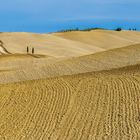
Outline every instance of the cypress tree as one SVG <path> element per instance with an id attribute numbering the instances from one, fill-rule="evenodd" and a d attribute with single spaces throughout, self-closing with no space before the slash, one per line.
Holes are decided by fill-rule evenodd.
<path id="1" fill-rule="evenodd" d="M 34 48 L 32 48 L 32 54 L 34 54 Z"/>
<path id="2" fill-rule="evenodd" d="M 29 53 L 29 47 L 27 45 L 27 53 Z"/>

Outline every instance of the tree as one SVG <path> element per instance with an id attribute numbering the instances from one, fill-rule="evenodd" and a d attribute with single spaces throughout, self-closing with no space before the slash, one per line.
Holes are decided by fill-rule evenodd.
<path id="1" fill-rule="evenodd" d="M 34 54 L 34 48 L 32 48 L 32 54 Z"/>
<path id="2" fill-rule="evenodd" d="M 29 47 L 27 45 L 27 53 L 29 53 Z"/>
<path id="3" fill-rule="evenodd" d="M 122 28 L 118 28 L 114 31 L 122 31 Z"/>

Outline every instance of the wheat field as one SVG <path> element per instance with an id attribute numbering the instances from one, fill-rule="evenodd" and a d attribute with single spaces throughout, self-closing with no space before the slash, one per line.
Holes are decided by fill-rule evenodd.
<path id="1" fill-rule="evenodd" d="M 124 31 L 120 32 L 96 30 L 98 31 L 85 32 L 56 33 L 51 34 L 52 42 L 57 44 L 54 47 L 49 49 L 42 45 L 42 46 L 36 55 L 24 54 L 24 50 L 26 50 L 26 45 L 24 44 L 27 40 L 18 41 L 15 48 L 13 45 L 16 42 L 12 41 L 17 33 L 2 33 L 5 39 L 3 40 L 5 47 L 12 54 L 2 54 L 0 57 L 0 140 L 139 140 L 140 138 L 140 38 L 140 32 Z M 26 33 L 21 33 L 21 35 L 27 35 L 34 40 L 38 38 L 37 42 L 42 41 L 42 35 L 34 35 Z M 75 42 L 75 46 L 82 51 L 72 50 L 69 48 L 71 44 L 64 44 L 67 42 L 71 42 Z M 63 46 L 54 40 L 53 38 L 65 39 Z M 66 48 L 61 50 L 58 53 L 55 49 L 59 45 Z M 11 38 L 6 40 L 6 34 L 10 34 Z M 43 35 L 44 41 L 46 36 L 46 43 L 49 35 Z M 90 43 L 90 48 L 86 48 Z M 115 44 L 114 39 L 116 39 L 116 46 Z M 34 36 L 38 36 L 36 38 L 32 38 Z M 107 41 L 103 36 L 108 39 Z"/>

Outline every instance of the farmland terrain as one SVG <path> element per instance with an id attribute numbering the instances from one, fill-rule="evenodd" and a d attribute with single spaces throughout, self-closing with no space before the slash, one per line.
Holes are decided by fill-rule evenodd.
<path id="1" fill-rule="evenodd" d="M 140 32 L 127 31 L 115 32 L 117 31 L 95 30 L 96 31 L 83 32 L 81 31 L 61 33 L 44 34 L 22 33 L 0 33 L 0 38 L 1 42 L 0 47 L 0 132 L 0 140 L 117 140 L 136 140 L 140 139 Z M 35 47 L 35 54 L 31 54 L 31 49 Z M 29 48 L 30 53 L 26 53 L 27 45 Z"/>

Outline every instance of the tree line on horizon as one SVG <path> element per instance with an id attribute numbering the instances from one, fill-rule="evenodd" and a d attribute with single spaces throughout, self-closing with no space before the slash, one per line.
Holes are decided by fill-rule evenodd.
<path id="1" fill-rule="evenodd" d="M 78 31 L 88 31 L 100 29 L 104 30 L 104 28 L 91 28 L 81 29 L 77 28 L 73 28 L 71 29 L 66 29 L 58 31 L 59 32 L 65 32 Z"/>
<path id="2" fill-rule="evenodd" d="M 95 27 L 97 28 L 92 28 L 80 29 L 78 28 L 66 29 L 58 31 L 59 32 L 66 32 L 79 31 L 86 31 L 99 30 L 97 29 L 107 30 L 104 28 L 99 28 Z M 117 28 L 113 30 L 116 31 L 122 31 L 124 29 L 120 27 Z M 137 31 L 137 29 L 135 28 L 130 28 L 127 30 L 133 31 Z"/>
<path id="3" fill-rule="evenodd" d="M 137 29 L 135 28 L 129 28 L 130 31 L 137 31 Z M 122 31 L 123 29 L 119 27 L 120 28 L 116 28 L 115 31 Z"/>

